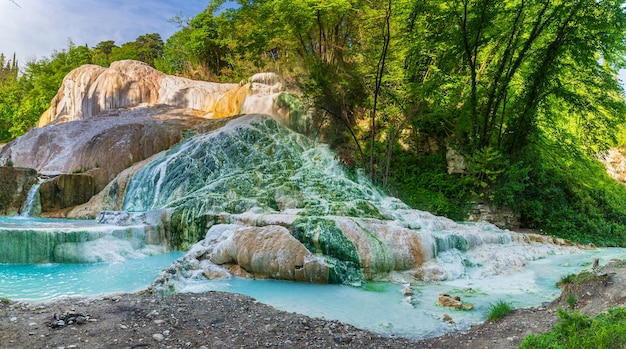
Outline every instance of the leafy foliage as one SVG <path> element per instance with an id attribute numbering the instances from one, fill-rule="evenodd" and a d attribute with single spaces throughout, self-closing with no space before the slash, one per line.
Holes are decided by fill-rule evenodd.
<path id="1" fill-rule="evenodd" d="M 469 177 L 456 178 L 447 174 L 445 155 L 441 153 L 425 156 L 416 160 L 410 153 L 402 153 L 396 156 L 396 164 L 390 175 L 390 187 L 393 194 L 408 204 L 413 207 L 460 220 L 464 218 L 469 207 L 468 203 L 473 196 L 473 180 Z"/>
<path id="2" fill-rule="evenodd" d="M 579 349 L 594 348 L 623 348 L 626 343 L 626 309 L 622 308 L 615 308 L 592 319 L 577 311 L 570 313 L 560 308 L 557 314 L 561 318 L 561 322 L 555 326 L 552 332 L 539 335 L 530 335 L 524 339 L 519 347 L 523 349 L 540 348 L 575 348 Z"/>

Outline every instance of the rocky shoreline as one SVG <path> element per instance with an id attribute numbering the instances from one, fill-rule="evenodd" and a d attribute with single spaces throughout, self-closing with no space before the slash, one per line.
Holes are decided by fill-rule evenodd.
<path id="1" fill-rule="evenodd" d="M 331 321 L 278 310 L 244 295 L 211 291 L 203 293 L 184 293 L 160 296 L 146 292 L 112 295 L 93 298 L 63 298 L 44 303 L 26 303 L 3 300 L 0 304 L 0 348 L 215 348 L 450 348 L 487 348 L 494 349 L 517 348 L 524 337 L 530 334 L 549 331 L 559 321 L 556 312 L 559 307 L 567 308 L 566 296 L 536 308 L 518 309 L 496 322 L 487 321 L 462 332 L 451 332 L 439 337 L 420 340 L 378 335 L 337 321 Z M 626 262 L 615 261 L 598 270 L 606 277 L 575 285 L 561 285 L 568 294 L 575 294 L 578 300 L 576 309 L 592 317 L 614 306 L 622 306 L 626 297 Z"/>

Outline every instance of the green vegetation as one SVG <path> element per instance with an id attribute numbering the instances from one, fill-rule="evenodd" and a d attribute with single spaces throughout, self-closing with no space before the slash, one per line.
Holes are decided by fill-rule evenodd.
<path id="1" fill-rule="evenodd" d="M 582 284 L 598 280 L 605 280 L 608 276 L 605 274 L 596 274 L 592 272 L 587 271 L 583 271 L 578 274 L 571 274 L 562 276 L 559 283 L 564 284 Z"/>
<path id="2" fill-rule="evenodd" d="M 0 297 L 0 302 L 5 304 L 9 304 L 11 301 L 11 300 L 5 297 Z"/>
<path id="3" fill-rule="evenodd" d="M 561 278 L 560 283 L 564 284 L 568 284 L 574 282 L 575 278 L 576 278 L 576 274 L 570 274 L 566 275 L 563 275 Z"/>
<path id="4" fill-rule="evenodd" d="M 487 318 L 491 321 L 495 321 L 500 319 L 510 313 L 515 309 L 511 303 L 502 300 L 490 305 Z"/>
<path id="5" fill-rule="evenodd" d="M 569 309 L 574 309 L 578 301 L 577 297 L 573 294 L 569 293 L 566 299 Z"/>
<path id="6" fill-rule="evenodd" d="M 623 348 L 626 344 L 626 309 L 622 308 L 615 308 L 594 318 L 590 318 L 578 312 L 578 311 L 570 313 L 560 308 L 558 314 L 561 320 L 554 328 L 551 332 L 539 335 L 530 335 L 522 340 L 520 347 L 521 349 L 544 348 L 570 348 L 574 349 L 609 348 Z"/>
<path id="7" fill-rule="evenodd" d="M 159 34 L 147 34 L 138 37 L 134 42 L 126 43 L 119 47 L 115 45 L 113 41 L 103 41 L 93 48 L 85 46 L 77 46 L 70 40 L 67 49 L 53 52 L 49 57 L 28 61 L 18 73 L 18 63 L 14 57 L 8 60 L 0 52 L 0 142 L 6 142 L 23 134 L 36 124 L 43 112 L 50 107 L 50 103 L 60 87 L 64 77 L 72 70 L 84 64 L 98 64 L 102 66 L 107 66 L 114 61 L 124 59 L 135 59 L 153 65 L 156 58 L 162 56 L 163 48 L 163 42 Z"/>
<path id="8" fill-rule="evenodd" d="M 609 178 L 595 156 L 607 148 L 623 145 L 626 106 L 617 73 L 626 66 L 626 19 L 621 0 L 554 1 L 546 2 L 473 0 L 460 2 L 451 0 L 397 1 L 332 0 L 313 1 L 271 0 L 236 1 L 237 7 L 224 7 L 226 0 L 212 0 L 206 10 L 190 19 L 174 18 L 181 28 L 164 43 L 157 34 L 146 34 L 118 47 L 113 41 L 103 41 L 93 48 L 74 45 L 45 59 L 27 63 L 25 70 L 18 74 L 16 61 L 0 57 L 0 140 L 10 140 L 33 126 L 56 92 L 65 73 L 84 63 L 106 65 L 123 58 L 140 59 L 167 73 L 211 81 L 241 81 L 260 71 L 276 71 L 303 93 L 307 106 L 313 106 L 312 119 L 305 128 L 333 147 L 350 170 L 363 169 L 375 183 L 414 207 L 462 220 L 475 202 L 511 209 L 520 216 L 522 226 L 579 242 L 626 247 L 626 187 Z M 465 165 L 448 174 L 447 152 L 453 149 Z M 293 107 L 285 95 L 280 105 Z"/>

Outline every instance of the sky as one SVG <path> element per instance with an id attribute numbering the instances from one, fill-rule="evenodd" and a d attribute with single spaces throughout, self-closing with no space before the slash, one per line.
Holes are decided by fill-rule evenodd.
<path id="1" fill-rule="evenodd" d="M 15 52 L 21 67 L 27 61 L 48 57 L 55 51 L 61 51 L 68 48 L 70 39 L 75 45 L 95 46 L 101 41 L 114 40 L 117 46 L 135 40 L 138 36 L 151 33 L 159 33 L 164 41 L 180 28 L 167 20 L 179 14 L 186 18 L 192 18 L 207 7 L 209 0 L 32 0 L 0 0 L 0 52 L 10 59 Z"/>

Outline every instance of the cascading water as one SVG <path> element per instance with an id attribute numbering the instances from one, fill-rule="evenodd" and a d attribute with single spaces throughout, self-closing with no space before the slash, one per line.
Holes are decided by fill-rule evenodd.
<path id="1" fill-rule="evenodd" d="M 119 262 L 129 258 L 140 258 L 146 256 L 165 252 L 166 246 L 163 232 L 144 224 L 123 225 L 103 224 L 94 221 L 32 218 L 24 219 L 0 218 L 0 263 L 17 263 L 21 264 L 42 263 L 76 263 Z"/>
<path id="2" fill-rule="evenodd" d="M 369 280 L 384 278 L 392 271 L 404 272 L 407 279 L 442 280 L 492 275 L 519 270 L 530 261 L 550 255 L 576 251 L 577 247 L 544 243 L 547 239 L 537 235 L 522 235 L 500 230 L 489 224 L 459 224 L 447 219 L 412 209 L 397 199 L 385 196 L 358 173 L 353 173 L 343 168 L 329 149 L 289 129 L 270 116 L 248 115 L 229 122 L 221 129 L 189 138 L 137 172 L 127 187 L 123 207 L 126 211 L 144 211 L 164 209 L 171 213 L 170 232 L 173 241 L 181 248 L 188 249 L 197 241 L 205 239 L 179 267 L 183 270 L 199 263 L 219 275 L 228 274 L 234 264 L 240 266 L 239 272 L 249 276 L 357 285 Z M 186 273 L 195 275 L 202 273 L 196 270 Z M 230 223 L 221 229 L 220 223 Z"/>
<path id="3" fill-rule="evenodd" d="M 26 218 L 38 215 L 41 209 L 41 205 L 39 201 L 39 189 L 44 180 L 42 178 L 38 178 L 38 182 L 36 183 L 30 188 L 23 206 L 19 216 L 23 218 Z"/>

